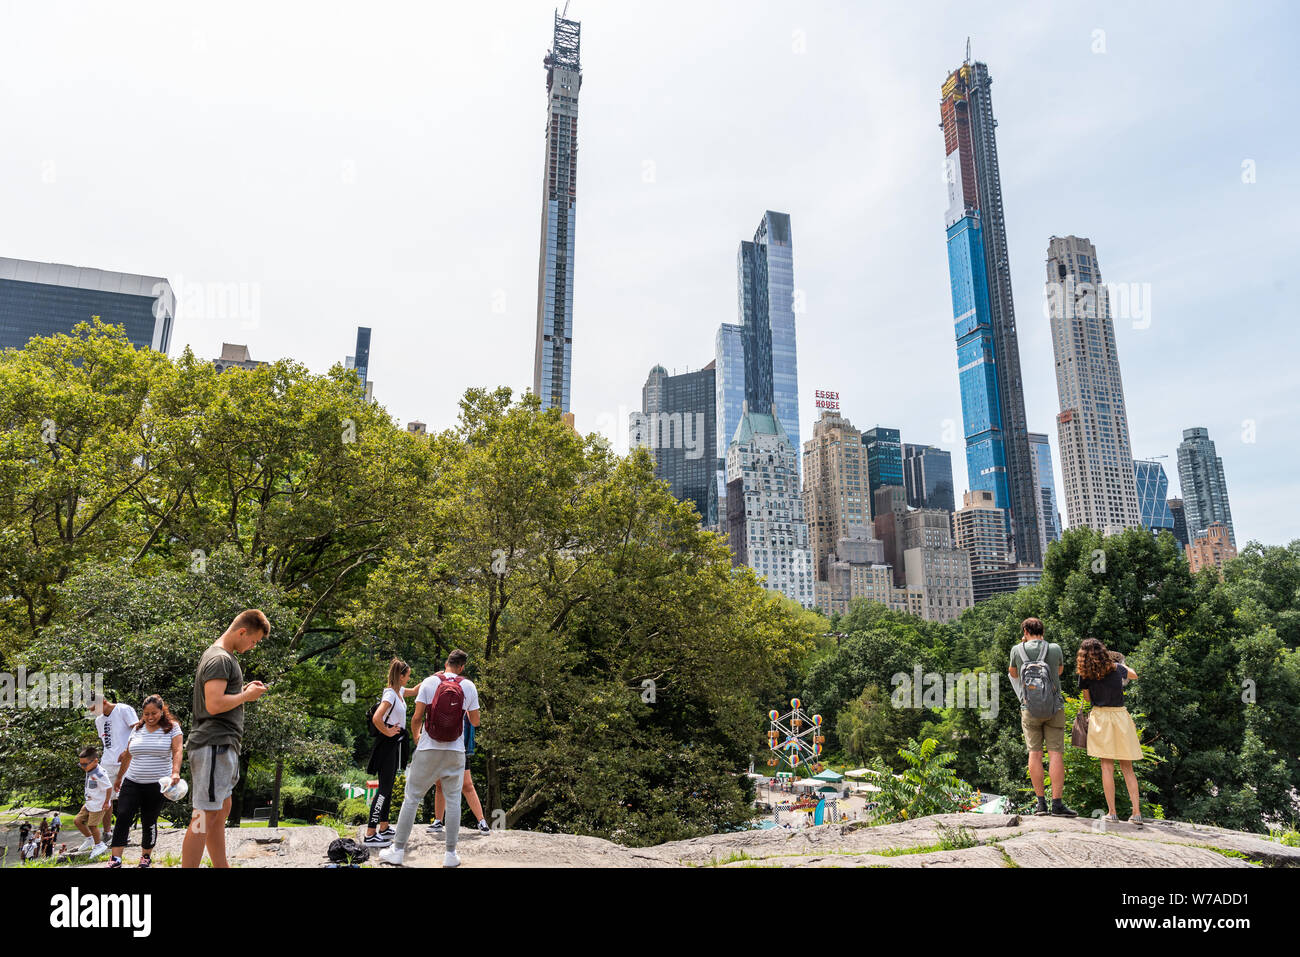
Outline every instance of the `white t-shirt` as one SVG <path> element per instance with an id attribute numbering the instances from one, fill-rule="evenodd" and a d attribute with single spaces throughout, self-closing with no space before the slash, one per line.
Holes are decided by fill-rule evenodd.
<path id="1" fill-rule="evenodd" d="M 97 764 L 94 769 L 86 773 L 84 787 L 84 804 L 87 810 L 93 812 L 102 811 L 109 799 L 112 789 L 112 783 L 102 766 Z"/>
<path id="2" fill-rule="evenodd" d="M 388 686 L 384 692 L 380 702 L 387 701 L 392 705 L 386 716 L 382 719 L 384 724 L 402 727 L 406 726 L 407 709 L 403 695 Z"/>
<path id="3" fill-rule="evenodd" d="M 145 725 L 131 732 L 127 748 L 132 756 L 124 778 L 140 784 L 157 783 L 164 776 L 170 778 L 173 772 L 173 762 L 171 746 L 172 739 L 179 737 L 182 733 L 178 722 L 173 721 L 170 731 L 164 731 L 160 728 L 150 732 Z"/>
<path id="4" fill-rule="evenodd" d="M 421 728 L 419 741 L 415 750 L 441 750 L 464 751 L 464 734 L 457 735 L 455 741 L 445 742 L 436 741 Z M 466 713 L 479 709 L 479 701 L 476 687 L 473 682 L 461 676 L 460 685 L 464 699 L 463 709 Z M 440 680 L 436 674 L 422 681 L 415 701 L 429 707 Z"/>
<path id="5" fill-rule="evenodd" d="M 102 744 L 102 763 L 111 766 L 118 766 L 120 756 L 131 734 L 132 726 L 140 719 L 134 709 L 124 703 L 117 703 L 108 716 L 100 714 L 95 717 L 95 725 Z"/>

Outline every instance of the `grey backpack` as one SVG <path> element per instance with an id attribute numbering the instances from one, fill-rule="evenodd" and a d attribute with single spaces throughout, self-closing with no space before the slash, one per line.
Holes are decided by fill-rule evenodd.
<path id="1" fill-rule="evenodd" d="M 1052 717 L 1061 707 L 1055 676 L 1051 672 L 1047 659 L 1048 649 L 1046 641 L 1042 640 L 1040 644 L 1040 656 L 1032 661 L 1028 660 L 1028 654 L 1022 643 L 1021 650 L 1022 667 L 1018 670 L 1023 687 L 1022 703 L 1032 718 L 1042 719 Z"/>

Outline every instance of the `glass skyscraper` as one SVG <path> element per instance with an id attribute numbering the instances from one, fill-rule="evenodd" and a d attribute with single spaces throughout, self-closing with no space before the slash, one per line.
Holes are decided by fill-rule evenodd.
<path id="1" fill-rule="evenodd" d="M 0 257 L 0 348 L 23 348 L 32 337 L 70 334 L 76 325 L 98 317 L 103 323 L 122 326 L 134 347 L 168 353 L 175 307 L 174 292 L 166 279 L 58 264 L 34 262 Z"/>
<path id="2" fill-rule="evenodd" d="M 1175 520 L 1167 499 L 1168 493 L 1168 479 L 1162 464 L 1158 461 L 1140 460 L 1134 459 L 1134 467 L 1140 519 L 1141 525 L 1155 533 L 1166 530 L 1175 533 Z"/>
<path id="3" fill-rule="evenodd" d="M 358 327 L 357 331 L 354 361 L 363 386 L 368 382 L 368 367 L 370 355 L 371 327 Z"/>
<path id="4" fill-rule="evenodd" d="M 1007 509 L 1019 562 L 1041 566 L 1042 554 L 1039 523 L 1040 493 L 1034 482 L 1032 458 L 1029 447 L 994 127 L 989 89 L 991 81 L 985 64 L 967 62 L 948 76 L 941 90 L 941 125 L 945 139 L 948 203 L 945 219 L 967 453 L 968 481 L 972 490 L 992 490 L 997 507 Z"/>
<path id="5" fill-rule="evenodd" d="M 1201 426 L 1183 430 L 1183 441 L 1177 448 L 1179 474 L 1186 524 L 1186 532 L 1189 542 L 1204 534 L 1210 524 L 1217 521 L 1227 526 L 1230 545 L 1235 546 L 1235 537 L 1222 461 L 1217 455 L 1215 444 L 1208 436 L 1208 430 Z"/>
<path id="6" fill-rule="evenodd" d="M 742 326 L 724 323 L 719 328 L 715 341 L 715 398 L 716 458 L 714 487 L 711 491 L 710 512 L 720 520 L 726 516 L 726 463 L 727 449 L 739 426 L 745 400 L 745 377 Z"/>
<path id="7" fill-rule="evenodd" d="M 1056 493 L 1053 465 L 1048 435 L 1043 433 L 1029 433 L 1029 439 L 1033 460 L 1035 486 L 1039 489 L 1040 499 L 1039 522 L 1043 553 L 1046 554 L 1048 544 L 1060 539 L 1063 532 Z"/>
<path id="8" fill-rule="evenodd" d="M 662 366 L 652 367 L 643 390 L 643 407 L 641 413 L 632 413 L 631 444 L 647 447 L 655 461 L 655 476 L 668 482 L 676 499 L 693 503 L 705 526 L 717 525 L 717 513 L 710 514 L 710 505 L 716 510 L 716 498 L 712 497 L 711 486 L 715 480 L 716 430 L 715 363 L 711 362 L 704 369 L 671 376 Z"/>
<path id="9" fill-rule="evenodd" d="M 883 486 L 904 487 L 902 448 L 899 429 L 876 427 L 862 432 L 862 443 L 866 449 L 866 460 L 869 489 L 869 498 L 874 498 L 875 491 Z"/>
<path id="10" fill-rule="evenodd" d="M 560 18 L 556 13 L 552 49 L 543 60 L 547 70 L 548 116 L 541 234 L 534 379 L 533 390 L 540 397 L 543 408 L 559 407 L 565 414 L 571 410 L 571 359 L 573 328 L 573 283 L 576 183 L 578 96 L 581 84 L 580 48 L 580 23 Z"/>
<path id="11" fill-rule="evenodd" d="M 799 469 L 800 439 L 792 252 L 790 219 L 787 214 L 766 211 L 751 242 L 741 242 L 738 254 L 739 311 L 744 356 L 745 398 L 752 412 L 770 414 L 773 408 L 795 452 L 796 465 Z"/>
<path id="12" fill-rule="evenodd" d="M 903 443 L 902 448 L 904 484 L 906 492 L 906 504 L 913 508 L 943 509 L 949 512 L 955 511 L 955 496 L 952 475 L 950 452 L 932 446 Z"/>

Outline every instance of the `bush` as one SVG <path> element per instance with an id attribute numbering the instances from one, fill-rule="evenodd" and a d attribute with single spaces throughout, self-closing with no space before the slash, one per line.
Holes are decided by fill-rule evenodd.
<path id="1" fill-rule="evenodd" d="M 881 790 L 877 797 L 878 804 L 872 823 L 881 824 L 913 819 L 936 814 L 961 812 L 971 804 L 971 788 L 956 776 L 949 767 L 956 756 L 953 752 L 938 752 L 938 742 L 932 737 L 919 743 L 913 738 L 898 753 L 906 767 L 899 778 L 895 778 L 883 761 L 877 758 L 873 765 Z"/>
<path id="2" fill-rule="evenodd" d="M 364 798 L 348 798 L 339 803 L 337 818 L 342 822 L 353 825 L 365 823 L 369 816 L 369 807 Z"/>

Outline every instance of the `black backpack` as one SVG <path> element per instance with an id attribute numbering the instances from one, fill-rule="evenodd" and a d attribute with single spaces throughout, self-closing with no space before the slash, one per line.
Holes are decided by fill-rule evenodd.
<path id="1" fill-rule="evenodd" d="M 369 850 L 352 838 L 342 838 L 331 841 L 328 847 L 327 856 L 331 862 L 342 864 L 359 864 L 368 861 L 370 854 Z"/>
<path id="2" fill-rule="evenodd" d="M 366 715 L 368 731 L 372 737 L 380 737 L 379 729 L 375 727 L 373 720 L 379 705 L 383 703 L 382 699 L 370 707 Z"/>

